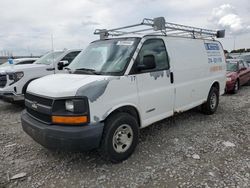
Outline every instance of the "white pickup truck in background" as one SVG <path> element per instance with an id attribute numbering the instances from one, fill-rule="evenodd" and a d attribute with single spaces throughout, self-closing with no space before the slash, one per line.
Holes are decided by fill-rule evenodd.
<path id="1" fill-rule="evenodd" d="M 47 75 L 59 73 L 64 71 L 64 67 L 70 64 L 73 60 L 82 50 L 76 49 L 78 50 L 72 50 L 56 51 L 48 53 L 39 59 L 33 64 L 17 65 L 12 65 L 0 67 L 0 96 L 3 100 L 12 101 L 19 101 L 24 99 L 24 95 L 26 91 L 28 84 L 32 81 L 36 79 Z"/>

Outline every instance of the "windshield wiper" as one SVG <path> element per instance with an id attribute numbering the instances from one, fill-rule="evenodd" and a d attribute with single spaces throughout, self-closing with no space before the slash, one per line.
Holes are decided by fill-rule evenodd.
<path id="1" fill-rule="evenodd" d="M 75 72 L 79 72 L 77 71 L 83 72 L 90 73 L 98 75 L 101 75 L 101 73 L 96 71 L 97 70 L 84 68 L 78 68 L 80 69 L 75 69 Z"/>

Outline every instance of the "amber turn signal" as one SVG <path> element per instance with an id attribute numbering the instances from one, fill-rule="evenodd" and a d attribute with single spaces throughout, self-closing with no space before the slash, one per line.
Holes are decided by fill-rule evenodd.
<path id="1" fill-rule="evenodd" d="M 76 124 L 87 123 L 88 119 L 87 116 L 52 116 L 52 122 L 58 124 Z"/>

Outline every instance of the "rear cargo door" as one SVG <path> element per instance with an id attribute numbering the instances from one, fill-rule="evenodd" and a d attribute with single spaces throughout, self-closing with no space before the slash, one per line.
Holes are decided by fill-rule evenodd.
<path id="1" fill-rule="evenodd" d="M 159 38 L 160 39 L 149 39 L 144 42 L 140 51 L 136 59 L 134 67 L 137 83 L 138 94 L 142 121 L 142 125 L 146 126 L 154 122 L 165 118 L 173 114 L 174 98 L 174 87 L 173 80 L 171 80 L 170 66 L 168 57 L 165 45 L 163 40 Z M 141 71 L 137 70 L 136 71 L 136 67 L 143 64 L 143 58 L 149 55 L 153 55 L 155 60 L 156 66 L 155 68 Z"/>

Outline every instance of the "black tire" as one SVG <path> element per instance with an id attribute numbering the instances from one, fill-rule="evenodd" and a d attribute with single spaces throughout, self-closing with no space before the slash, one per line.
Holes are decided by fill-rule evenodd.
<path id="1" fill-rule="evenodd" d="M 219 102 L 219 91 L 216 87 L 212 87 L 209 92 L 206 103 L 205 102 L 202 106 L 202 112 L 207 115 L 210 115 L 215 113 L 217 109 Z M 215 101 L 213 101 L 213 100 L 215 96 Z"/>
<path id="2" fill-rule="evenodd" d="M 239 91 L 240 87 L 240 84 L 238 79 L 235 83 L 234 88 L 232 91 L 233 94 L 235 94 Z"/>
<path id="3" fill-rule="evenodd" d="M 139 137 L 139 128 L 137 120 L 132 116 L 130 114 L 121 112 L 122 113 L 116 113 L 112 115 L 105 121 L 105 125 L 102 138 L 101 143 L 99 150 L 99 152 L 104 159 L 110 161 L 114 163 L 117 163 L 127 159 L 134 151 L 138 143 Z M 131 133 L 133 134 L 127 134 L 121 133 L 125 137 L 120 137 L 119 133 L 124 131 L 122 131 L 116 132 L 121 129 L 121 128 L 125 130 L 123 126 L 126 126 L 126 128 L 133 132 Z M 120 139 L 124 139 L 122 138 L 129 139 L 131 143 L 127 145 L 125 144 L 123 145 L 122 141 L 120 141 L 121 143 L 116 144 L 117 140 Z M 119 145 L 126 146 L 123 152 L 118 152 L 115 150 L 119 150 L 118 145 Z M 132 139 L 131 140 L 131 135 L 132 135 Z"/>

